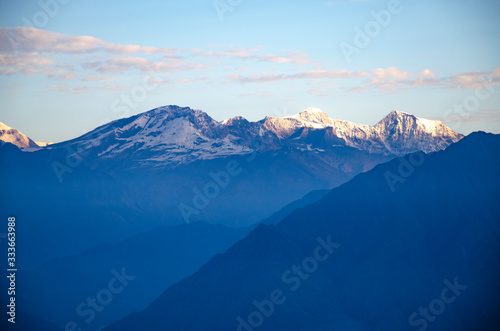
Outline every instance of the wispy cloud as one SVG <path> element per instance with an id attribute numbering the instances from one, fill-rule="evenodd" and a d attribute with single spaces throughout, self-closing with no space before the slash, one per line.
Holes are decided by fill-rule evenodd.
<path id="1" fill-rule="evenodd" d="M 233 48 L 220 51 L 206 51 L 198 49 L 194 49 L 194 55 L 204 57 L 210 57 L 218 59 L 229 58 L 243 60 L 247 60 L 263 62 L 280 63 L 305 64 L 309 64 L 315 62 L 309 59 L 310 55 L 306 53 L 295 51 L 285 51 L 282 55 L 274 54 L 264 54 L 256 53 L 262 50 L 262 47 L 253 47 L 251 48 Z"/>
<path id="2" fill-rule="evenodd" d="M 180 49 L 173 48 L 111 43 L 92 36 L 75 36 L 38 29 L 22 27 L 0 27 L 0 75 L 11 75 L 17 73 L 28 75 L 43 75 L 54 80 L 65 80 L 78 79 L 82 82 L 93 82 L 115 80 L 121 75 L 133 73 L 146 74 L 153 72 L 170 75 L 187 71 L 210 70 L 219 67 L 223 61 L 226 71 L 240 72 L 249 68 L 244 63 L 262 63 L 302 65 L 306 66 L 315 62 L 310 59 L 309 54 L 303 52 L 285 50 L 277 54 L 268 53 L 260 46 L 247 48 L 230 45 L 210 45 L 206 50 L 200 49 Z M 179 78 L 175 80 L 184 83 L 207 81 L 207 79 L 189 78 Z M 232 65 L 236 64 L 235 69 L 227 67 L 228 62 Z M 64 86 L 60 91 L 69 91 Z M 84 85 L 83 90 L 88 89 Z"/>
<path id="3" fill-rule="evenodd" d="M 0 75 L 12 75 L 17 73 L 27 75 L 41 75 L 55 81 L 66 81 L 65 85 L 51 84 L 61 91 L 82 93 L 93 88 L 88 85 L 104 82 L 118 81 L 123 75 L 135 74 L 146 75 L 151 73 L 162 74 L 161 80 L 180 83 L 214 83 L 218 74 L 221 83 L 256 84 L 295 80 L 303 80 L 311 84 L 308 88 L 308 93 L 320 96 L 330 96 L 332 87 L 325 88 L 326 83 L 345 80 L 336 88 L 346 91 L 359 93 L 371 90 L 388 91 L 425 87 L 437 87 L 449 89 L 473 89 L 500 84 L 500 67 L 490 72 L 467 72 L 441 77 L 429 67 L 414 72 L 393 66 L 359 71 L 340 69 L 328 70 L 319 62 L 312 59 L 309 53 L 298 51 L 282 50 L 277 54 L 266 52 L 262 46 L 250 47 L 243 47 L 236 45 L 211 45 L 204 49 L 182 49 L 111 43 L 92 36 L 73 36 L 39 29 L 16 27 L 0 27 Z M 117 85 L 100 85 L 103 90 L 121 88 Z M 208 79 L 206 70 L 221 69 Z M 197 72 L 186 78 L 187 71 Z M 73 79 L 75 87 L 71 88 L 70 83 Z"/>
<path id="4" fill-rule="evenodd" d="M 65 53 L 69 54 L 84 53 L 92 53 L 100 51 L 115 53 L 119 53 L 131 55 L 139 53 L 152 54 L 171 54 L 178 51 L 174 48 L 167 48 L 147 47 L 136 45 L 127 45 L 110 43 L 98 38 L 90 36 L 74 36 L 40 29 L 24 27 L 0 27 L 0 52 L 5 53 L 13 53 L 17 51 L 29 52 L 52 53 Z"/>
<path id="5" fill-rule="evenodd" d="M 358 72 L 346 70 L 335 70 L 331 71 L 325 70 L 311 70 L 309 71 L 301 72 L 293 74 L 256 74 L 249 76 L 243 76 L 239 74 L 231 74 L 226 77 L 230 80 L 227 82 L 250 83 L 265 83 L 284 80 L 307 79 L 324 79 L 355 78 L 364 77 L 369 74 L 362 72 Z"/>
<path id="6" fill-rule="evenodd" d="M 500 83 L 500 67 L 492 72 L 473 72 L 461 73 L 454 75 L 450 77 L 450 81 L 453 86 L 458 87 L 456 86 L 466 89 L 472 89 L 483 88 L 486 86 L 492 86 Z"/>
<path id="7" fill-rule="evenodd" d="M 78 86 L 66 84 L 52 84 L 47 86 L 47 88 L 60 92 L 64 92 L 73 94 L 78 95 L 89 93 L 97 91 L 114 91 L 112 92 L 123 90 L 131 87 L 127 85 L 113 84 L 96 85 L 88 86 Z"/>
<path id="8" fill-rule="evenodd" d="M 445 120 L 451 122 L 466 122 L 470 123 L 481 122 L 500 122 L 500 109 L 486 109 L 484 110 L 477 110 L 471 113 L 466 116 L 461 116 L 457 115 L 455 116 L 449 116 L 445 118 L 435 118 L 435 119 L 444 121 Z"/>
<path id="9" fill-rule="evenodd" d="M 107 42 L 101 39 L 90 36 L 73 36 L 39 29 L 22 27 L 0 27 L 0 74 L 11 75 L 17 73 L 28 75 L 42 75 L 54 80 L 63 80 L 80 79 L 85 82 L 112 80 L 116 79 L 118 75 L 134 72 L 143 74 L 153 72 L 170 73 L 193 70 L 208 69 L 206 65 L 192 61 L 187 62 L 174 48 L 165 48 L 134 45 L 124 45 Z M 61 91 L 68 91 L 64 87 Z"/>
<path id="10" fill-rule="evenodd" d="M 291 74 L 269 73 L 257 73 L 245 75 L 237 74 L 232 74 L 226 75 L 226 83 L 238 83 L 242 84 L 259 83 L 267 83 L 291 80 L 307 79 L 313 81 L 327 82 L 333 80 L 343 80 L 348 79 L 357 82 L 353 85 L 340 87 L 342 89 L 352 92 L 361 92 L 376 89 L 374 90 L 388 91 L 400 89 L 405 89 L 421 87 L 432 87 L 468 89 L 484 88 L 487 86 L 499 85 L 500 81 L 500 67 L 491 72 L 476 72 L 456 74 L 451 76 L 440 77 L 433 71 L 427 68 L 417 72 L 412 72 L 400 69 L 396 67 L 388 67 L 386 68 L 378 68 L 367 71 L 333 70 L 310 70 Z M 320 88 L 316 87 L 308 90 L 308 93 L 324 96 L 331 94 L 325 92 Z"/>

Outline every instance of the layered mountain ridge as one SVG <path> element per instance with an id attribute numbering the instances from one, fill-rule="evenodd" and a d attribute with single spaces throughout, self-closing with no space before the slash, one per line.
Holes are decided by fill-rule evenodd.
<path id="1" fill-rule="evenodd" d="M 500 164 L 500 136 L 480 132 L 472 134 L 441 152 L 426 155 L 410 176 L 398 184 L 396 193 L 388 186 L 387 174 L 401 174 L 401 165 L 416 161 L 413 154 L 382 164 L 324 195 L 319 201 L 296 210 L 275 225 L 260 225 L 248 236 L 234 245 L 223 254 L 214 257 L 194 274 L 166 290 L 143 311 L 134 313 L 103 330 L 163 330 L 165 326 L 177 330 L 312 330 L 316 331 L 337 330 L 369 331 L 426 329 L 441 330 L 496 330 L 498 324 L 500 255 L 499 232 L 500 209 L 498 202 L 500 177 L 498 171 Z"/>
<path id="2" fill-rule="evenodd" d="M 201 221 L 233 227 L 250 226 L 270 216 L 278 210 L 314 190 L 330 189 L 347 182 L 355 176 L 395 157 L 390 151 L 407 152 L 421 149 L 427 152 L 443 148 L 462 136 L 451 132 L 437 133 L 424 127 L 419 119 L 407 114 L 393 112 L 393 118 L 386 118 L 383 123 L 394 135 L 390 135 L 368 126 L 330 119 L 325 113 L 311 108 L 291 118 L 268 118 L 258 122 L 251 122 L 239 116 L 219 123 L 202 111 L 174 106 L 166 106 L 106 124 L 78 138 L 43 148 L 34 147 L 19 149 L 7 143 L 0 145 L 0 158 L 12 161 L 1 165 L 0 179 L 9 190 L 0 196 L 5 208 L 0 208 L 0 212 L 15 213 L 24 220 L 23 225 L 33 230 L 33 243 L 40 239 L 39 233 L 44 233 L 53 227 L 58 229 L 59 236 L 49 244 L 45 243 L 36 251 L 27 251 L 24 261 L 31 264 L 41 263 L 60 254 L 57 248 L 66 245 L 66 253 L 75 253 L 102 240 L 119 240 L 132 234 L 166 224 L 173 225 L 196 221 Z M 100 229 L 93 235 L 81 236 L 82 231 L 89 231 L 90 222 Z M 234 176 L 227 178 L 227 166 L 238 164 Z M 218 187 L 217 194 L 209 191 L 216 183 Z M 44 217 L 51 222 L 40 223 L 39 219 Z M 30 201 L 30 208 L 25 208 L 25 201 Z"/>

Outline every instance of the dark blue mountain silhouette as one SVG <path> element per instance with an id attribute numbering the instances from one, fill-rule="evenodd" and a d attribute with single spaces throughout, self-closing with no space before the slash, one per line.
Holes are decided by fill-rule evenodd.
<path id="1" fill-rule="evenodd" d="M 277 225 L 261 225 L 222 255 L 216 256 L 192 276 L 169 288 L 144 311 L 133 314 L 104 330 L 246 330 L 426 330 L 490 330 L 499 323 L 500 285 L 500 136 L 483 133 L 474 133 L 444 151 L 428 155 L 414 154 L 378 166 L 330 192 L 320 201 L 294 212 Z"/>
<path id="2" fill-rule="evenodd" d="M 248 233 L 251 229 L 232 229 L 219 225 L 213 225 L 203 222 L 196 222 L 191 224 L 156 228 L 111 245 L 107 244 L 92 247 L 80 254 L 59 258 L 44 264 L 30 272 L 19 272 L 17 281 L 18 285 L 17 299 L 22 303 L 23 309 L 38 317 L 42 318 L 63 329 L 71 322 L 75 322 L 81 330 L 98 330 L 104 325 L 109 324 L 124 317 L 129 313 L 143 309 L 167 288 L 195 272 L 213 256 L 224 251 Z M 114 294 L 111 302 L 105 305 L 97 303 L 100 308 L 94 309 L 87 302 L 87 297 L 96 298 L 101 290 L 107 290 L 110 280 L 123 271 L 127 275 L 134 278 L 118 293 Z M 81 303 L 84 304 L 77 313 L 77 308 Z M 119 283 L 113 287 L 122 287 Z"/>

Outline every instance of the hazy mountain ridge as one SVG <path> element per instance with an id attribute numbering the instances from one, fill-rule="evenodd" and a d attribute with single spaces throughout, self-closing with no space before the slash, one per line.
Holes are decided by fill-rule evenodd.
<path id="1" fill-rule="evenodd" d="M 232 229 L 219 225 L 211 225 L 204 222 L 197 222 L 192 224 L 157 228 L 135 235 L 117 243 L 94 246 L 77 255 L 67 256 L 53 260 L 27 273 L 22 273 L 18 279 L 19 289 L 17 296 L 23 301 L 23 308 L 33 314 L 51 322 L 63 330 L 68 321 L 75 321 L 82 330 L 97 330 L 99 326 L 111 323 L 125 316 L 131 312 L 143 309 L 166 288 L 192 274 L 215 254 L 222 253 L 233 244 L 246 235 L 251 229 Z M 85 323 L 88 314 L 77 313 L 75 309 L 89 294 L 98 292 L 109 280 L 112 270 L 120 271 L 125 267 L 126 274 L 135 277 L 127 286 L 113 305 L 100 312 L 91 323 Z M 45 302 L 68 302 L 56 311 Z"/>
<path id="2" fill-rule="evenodd" d="M 0 156 L 11 162 L 1 164 L 0 175 L 3 184 L 9 188 L 0 195 L 4 203 L 0 208 L 3 214 L 14 213 L 25 220 L 19 228 L 34 229 L 24 237 L 36 244 L 43 240 L 37 235 L 48 231 L 47 226 L 53 226 L 59 235 L 36 250 L 29 250 L 27 244 L 19 249 L 27 254 L 23 259 L 29 266 L 61 255 L 57 247 L 65 247 L 65 254 L 74 254 L 91 245 L 105 241 L 112 242 L 156 226 L 180 224 L 196 220 L 233 227 L 252 225 L 314 190 L 332 188 L 346 182 L 356 175 L 395 157 L 391 154 L 371 153 L 366 149 L 374 144 L 363 137 L 361 148 L 349 147 L 346 140 L 333 133 L 335 129 L 329 126 L 338 123 L 360 132 L 353 135 L 365 137 L 362 131 L 370 127 L 330 120 L 326 114 L 318 110 L 310 109 L 290 119 L 279 119 L 280 126 L 287 128 L 289 121 L 295 130 L 291 137 L 281 138 L 267 128 L 265 123 L 248 121 L 239 116 L 219 123 L 202 111 L 174 106 L 168 106 L 106 124 L 76 139 L 42 148 L 19 149 L 6 142 L 0 149 Z M 230 178 L 230 184 L 221 186 L 215 199 L 206 198 L 204 189 L 214 183 L 213 175 L 225 170 L 230 162 L 240 165 L 238 175 Z M 181 212 L 180 205 L 193 208 L 188 216 Z M 199 209 L 193 206 L 196 199 L 205 201 Z M 91 235 L 90 224 L 100 230 Z M 38 222 L 41 217 L 47 217 L 46 224 Z M 25 201 L 30 202 L 30 208 L 25 208 Z M 24 153 L 27 149 L 34 153 Z"/>
<path id="3" fill-rule="evenodd" d="M 441 330 L 492 330 L 492 326 L 498 323 L 500 255 L 500 207 L 497 200 L 500 193 L 500 154 L 500 136 L 482 133 L 474 133 L 446 150 L 426 156 L 411 175 L 398 185 L 396 194 L 391 191 L 385 177 L 387 173 L 397 174 L 402 164 L 415 160 L 415 156 L 408 156 L 380 165 L 333 190 L 318 202 L 297 210 L 275 226 L 260 225 L 253 233 L 230 248 L 226 253 L 215 257 L 192 276 L 169 288 L 144 311 L 132 315 L 104 330 L 142 330 L 162 330 L 165 325 L 178 330 L 357 330 L 361 331 L 414 330 L 424 325 Z M 311 257 L 318 244 L 318 237 L 339 244 L 328 259 L 306 268 L 306 258 Z M 418 315 L 419 309 L 433 304 L 449 283 L 454 297 L 451 304 L 448 298 L 444 309 L 431 308 L 431 315 Z M 256 306 L 271 298 L 273 289 L 280 289 L 286 299 L 257 319 L 252 312 L 263 312 Z M 296 264 L 302 265 L 301 273 L 290 273 L 288 278 L 281 276 Z"/>

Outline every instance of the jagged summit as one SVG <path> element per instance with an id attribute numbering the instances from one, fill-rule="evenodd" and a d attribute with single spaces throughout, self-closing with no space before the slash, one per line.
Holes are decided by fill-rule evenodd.
<path id="1" fill-rule="evenodd" d="M 1 122 L 0 123 L 0 141 L 11 143 L 16 146 L 20 148 L 37 148 L 42 147 L 47 145 L 48 143 L 39 142 L 39 143 L 35 142 L 24 134 L 17 130 L 12 128 Z"/>
<path id="2" fill-rule="evenodd" d="M 171 120 L 176 118 L 183 117 L 190 119 L 199 117 L 212 120 L 210 116 L 201 110 L 193 109 L 189 107 L 182 107 L 175 105 L 165 106 L 159 107 L 143 113 L 138 116 L 146 115 L 152 117 L 160 117 Z"/>
<path id="3" fill-rule="evenodd" d="M 304 122 L 307 126 L 319 128 L 322 127 L 326 127 L 333 124 L 332 118 L 331 120 L 326 113 L 321 110 L 317 108 L 310 107 L 296 115 L 289 117 Z"/>
<path id="4" fill-rule="evenodd" d="M 418 118 L 417 117 L 411 114 L 405 112 L 394 110 L 393 110 L 378 122 L 375 126 L 380 125 L 384 123 L 392 123 L 400 121 L 411 120 L 415 120 Z"/>
<path id="5" fill-rule="evenodd" d="M 324 114 L 326 115 L 323 110 L 320 109 L 315 107 L 310 107 L 306 109 L 299 113 L 299 115 L 305 116 L 309 115 L 313 115 Z"/>
<path id="6" fill-rule="evenodd" d="M 428 130 L 432 130 L 441 125 L 445 126 L 441 121 L 435 120 L 431 120 L 423 118 L 420 118 L 414 115 L 401 111 L 393 110 L 380 121 L 374 127 L 386 125 L 388 123 L 395 123 L 399 122 L 408 121 L 414 122 L 422 126 Z"/>
<path id="7" fill-rule="evenodd" d="M 405 116 L 409 115 L 410 116 L 415 116 L 413 115 L 402 111 L 394 110 L 390 112 L 387 116 Z"/>
<path id="8" fill-rule="evenodd" d="M 397 141 L 401 142 L 399 145 L 399 149 L 403 147 L 411 146 L 416 149 L 423 150 L 427 150 L 430 148 L 429 143 L 422 143 L 425 141 L 431 141 L 434 145 L 434 151 L 443 149 L 448 145 L 461 139 L 463 135 L 457 133 L 447 127 L 440 121 L 431 120 L 420 118 L 410 114 L 398 111 L 393 111 L 385 117 L 373 127 L 381 134 L 385 134 L 387 141 L 393 143 Z"/>
<path id="9" fill-rule="evenodd" d="M 188 107 L 170 106 L 161 107 L 124 119 L 112 122 L 86 134 L 70 142 L 72 144 L 79 144 L 81 150 L 93 150 L 99 157 L 108 158 L 122 156 L 133 157 L 140 164 L 150 163 L 169 164 L 185 163 L 200 159 L 221 157 L 234 154 L 243 154 L 252 152 L 247 147 L 238 145 L 225 134 L 223 126 L 201 110 L 194 110 Z"/>
<path id="10" fill-rule="evenodd" d="M 430 152 L 441 150 L 464 137 L 445 126 L 441 122 L 422 119 L 400 111 L 392 111 L 374 126 L 363 125 L 341 120 L 333 120 L 324 112 L 317 108 L 308 108 L 296 115 L 283 118 L 269 116 L 258 122 L 251 122 L 241 116 L 237 116 L 220 122 L 216 121 L 203 111 L 180 106 L 163 106 L 134 116 L 109 123 L 65 144 L 79 143 L 80 149 L 90 149 L 102 158 L 125 157 L 132 160 L 137 164 L 151 163 L 167 165 L 187 163 L 203 159 L 211 159 L 233 155 L 241 155 L 259 151 L 279 150 L 284 147 L 297 149 L 301 151 L 317 149 L 320 153 L 330 146 L 345 146 L 375 154 L 390 155 L 402 155 L 419 150 Z"/>
<path id="11" fill-rule="evenodd" d="M 227 119 L 221 122 L 222 125 L 234 126 L 235 125 L 244 125 L 249 123 L 249 121 L 243 117 L 241 116 L 235 116 L 235 117 Z"/>

